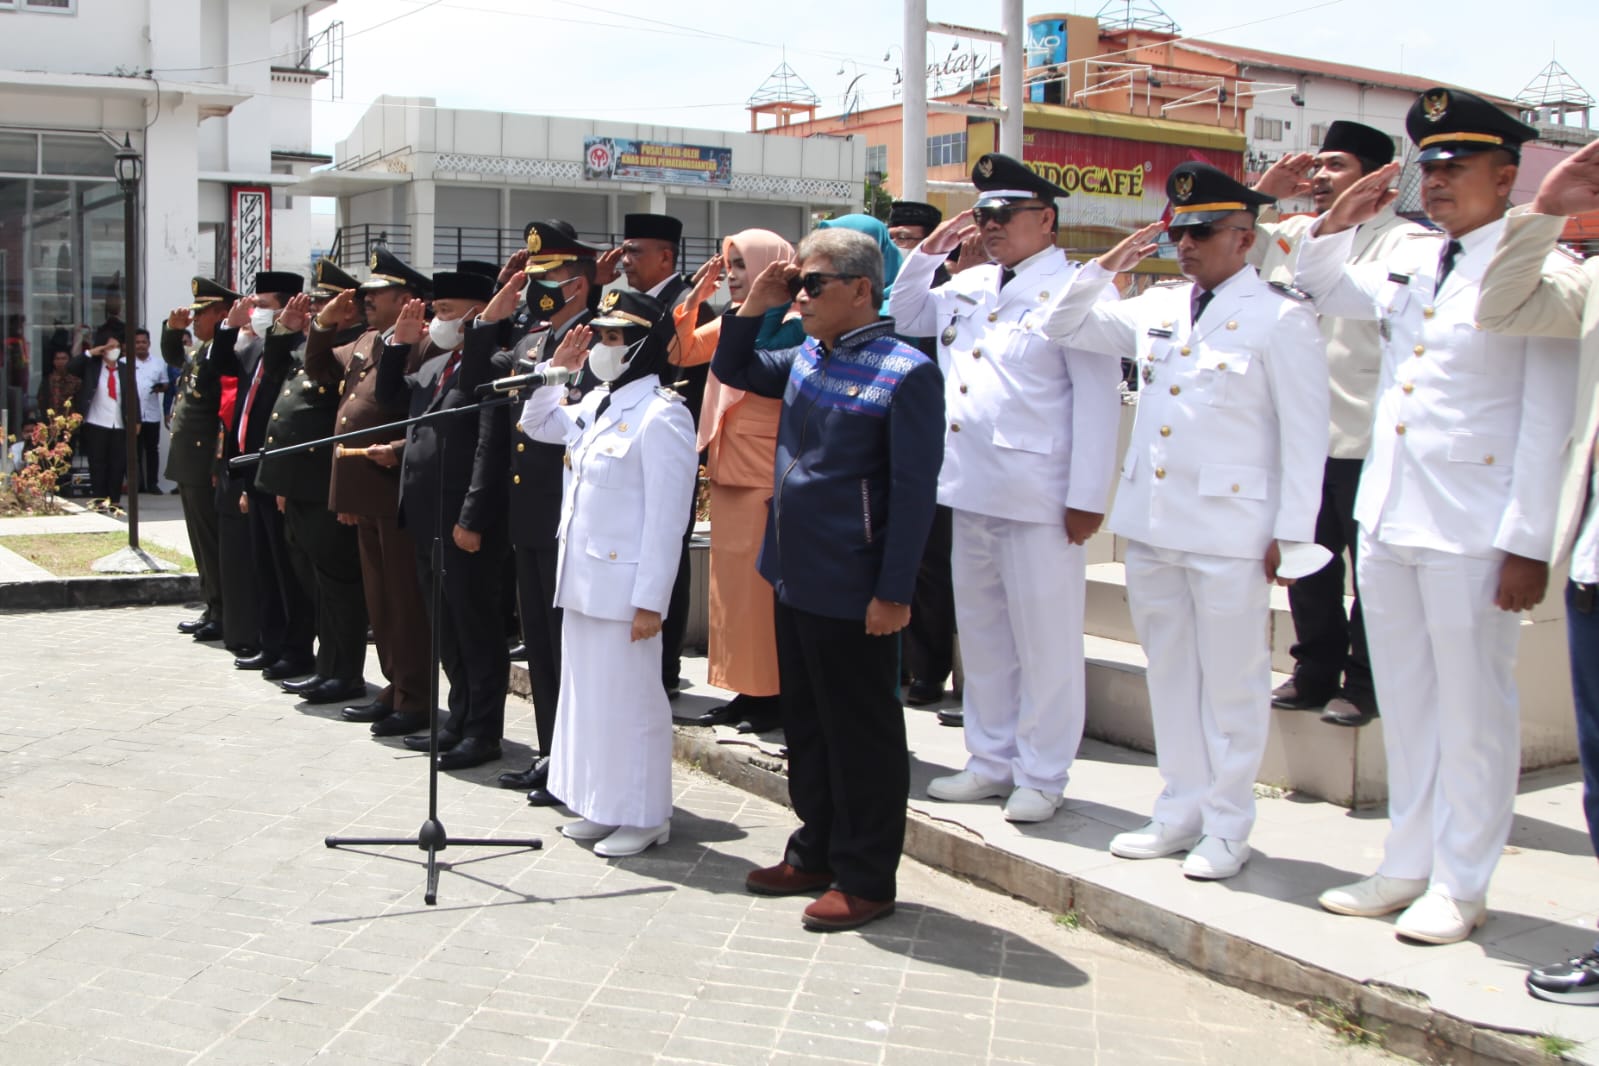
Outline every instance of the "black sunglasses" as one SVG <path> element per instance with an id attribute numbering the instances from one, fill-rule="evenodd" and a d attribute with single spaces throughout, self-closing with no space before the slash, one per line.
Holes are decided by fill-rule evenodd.
<path id="1" fill-rule="evenodd" d="M 860 277 L 863 275 L 835 273 L 809 272 L 791 279 L 788 284 L 791 295 L 796 298 L 802 289 L 811 298 L 819 297 L 829 280 L 846 280 Z"/>
<path id="2" fill-rule="evenodd" d="M 1002 226 L 1007 225 L 1019 213 L 1045 210 L 1043 205 L 1027 205 L 1021 206 L 1005 204 L 998 206 L 986 206 L 973 208 L 973 220 L 980 226 L 993 222 Z"/>
<path id="3" fill-rule="evenodd" d="M 1222 225 L 1215 223 L 1202 223 L 1193 225 L 1180 227 L 1168 231 L 1173 244 L 1177 243 L 1185 235 L 1191 236 L 1196 242 L 1206 241 L 1218 231 L 1225 230 L 1252 231 L 1254 227 L 1249 227 L 1234 225 Z"/>

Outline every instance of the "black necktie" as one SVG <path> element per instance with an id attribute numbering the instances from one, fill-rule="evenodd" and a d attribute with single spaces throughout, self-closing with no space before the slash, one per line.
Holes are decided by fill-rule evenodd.
<path id="1" fill-rule="evenodd" d="M 1213 291 L 1206 290 L 1196 294 L 1193 302 L 1191 318 L 1191 324 L 1196 324 L 1213 298 Z"/>
<path id="2" fill-rule="evenodd" d="M 1447 244 L 1440 258 L 1440 265 L 1435 287 L 1435 297 L 1454 267 L 1457 257 L 1463 250 L 1460 241 L 1451 239 Z"/>
<path id="3" fill-rule="evenodd" d="M 1010 268 L 1006 267 L 1002 269 L 1000 280 L 1000 289 L 1002 290 L 1009 282 L 1015 278 L 1016 272 Z"/>

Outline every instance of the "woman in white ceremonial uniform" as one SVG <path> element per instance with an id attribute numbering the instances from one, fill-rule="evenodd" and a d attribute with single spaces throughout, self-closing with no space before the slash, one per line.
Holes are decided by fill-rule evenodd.
<path id="1" fill-rule="evenodd" d="M 564 609 L 560 690 L 548 788 L 582 818 L 561 830 L 570 839 L 596 841 L 595 853 L 611 857 L 631 855 L 668 840 L 671 809 L 672 728 L 670 707 L 660 680 L 661 626 L 669 602 L 680 555 L 682 516 L 690 505 L 697 472 L 694 425 L 681 397 L 662 386 L 659 374 L 668 368 L 666 334 L 651 328 L 663 314 L 661 303 L 643 293 L 615 292 L 607 294 L 590 326 L 570 330 L 548 364 L 576 370 L 586 364 L 610 388 L 592 390 L 578 405 L 562 406 L 558 387 L 535 389 L 523 409 L 520 426 L 534 440 L 566 444 L 568 469 L 558 536 L 559 551 L 555 603 Z M 597 332 L 600 344 L 587 348 Z"/>

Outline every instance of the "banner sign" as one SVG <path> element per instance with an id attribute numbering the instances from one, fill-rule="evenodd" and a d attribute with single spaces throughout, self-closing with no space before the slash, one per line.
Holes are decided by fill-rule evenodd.
<path id="1" fill-rule="evenodd" d="M 1205 161 L 1238 179 L 1242 172 L 1242 156 L 1236 151 L 1196 148 L 1103 136 L 1028 128 L 1024 133 L 1024 162 L 1030 169 L 1071 193 L 1071 199 L 1063 203 L 1063 224 L 1073 229 L 1089 229 L 1124 234 L 1162 218 L 1167 206 L 1165 183 L 1172 169 L 1184 161 Z"/>
<path id="2" fill-rule="evenodd" d="M 583 176 L 590 180 L 614 180 L 723 187 L 731 185 L 731 148 L 714 147 L 607 137 L 586 137 Z"/>
<path id="3" fill-rule="evenodd" d="M 231 186 L 230 191 L 231 277 L 233 287 L 241 291 L 250 286 L 257 272 L 271 269 L 271 189 L 264 186 Z"/>

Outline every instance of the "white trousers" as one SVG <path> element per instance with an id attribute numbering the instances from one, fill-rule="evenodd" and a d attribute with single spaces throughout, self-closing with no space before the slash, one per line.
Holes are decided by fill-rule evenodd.
<path id="1" fill-rule="evenodd" d="M 560 691 L 548 782 L 549 790 L 580 816 L 607 825 L 655 827 L 671 817 L 672 729 L 670 707 L 660 680 L 661 636 L 631 642 L 631 623 L 599 619 L 568 607 L 563 613 Z"/>
<path id="2" fill-rule="evenodd" d="M 1247 839 L 1255 818 L 1254 784 L 1264 752 L 1270 715 L 1269 588 L 1261 561 L 1158 548 L 1137 542 L 1128 542 L 1125 566 L 1132 619 L 1148 660 L 1147 678 L 1159 770 L 1165 784 L 1152 813 L 1156 820 L 1181 829 L 1238 841 Z"/>
<path id="3" fill-rule="evenodd" d="M 1383 721 L 1391 826 L 1379 872 L 1388 877 L 1422 879 L 1457 900 L 1481 901 L 1511 830 L 1520 759 L 1519 702 L 1513 674 L 1521 617 L 1493 606 L 1504 555 L 1480 557 L 1382 543 L 1362 528 L 1359 549 L 1359 579 L 1374 681 Z"/>
<path id="4" fill-rule="evenodd" d="M 951 571 L 964 675 L 963 700 L 967 769 L 985 777 L 1060 796 L 1085 729 L 1083 628 L 1086 563 L 1083 547 L 1070 544 L 1062 524 L 1027 523 L 958 510 L 953 511 Z"/>

